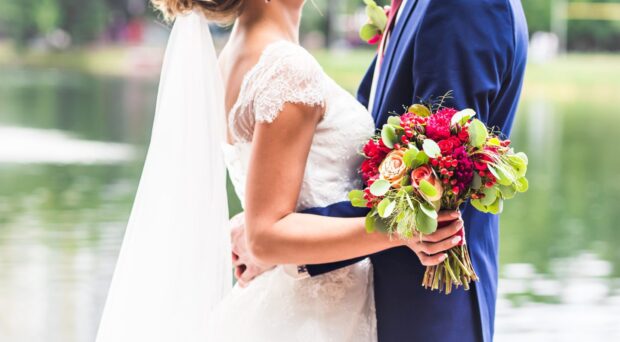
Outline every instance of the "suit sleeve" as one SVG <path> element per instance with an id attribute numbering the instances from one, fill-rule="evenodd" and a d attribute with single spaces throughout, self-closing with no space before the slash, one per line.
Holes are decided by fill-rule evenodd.
<path id="1" fill-rule="evenodd" d="M 513 48 L 513 29 L 511 11 L 504 1 L 440 0 L 442 1 L 430 1 L 415 38 L 413 57 L 412 78 L 414 82 L 412 98 L 414 102 L 431 100 L 452 91 L 452 98 L 445 104 L 459 109 L 470 108 L 475 110 L 482 121 L 505 130 L 511 121 L 502 113 L 493 113 L 493 103 L 501 94 L 502 84 L 510 68 L 509 62 Z"/>

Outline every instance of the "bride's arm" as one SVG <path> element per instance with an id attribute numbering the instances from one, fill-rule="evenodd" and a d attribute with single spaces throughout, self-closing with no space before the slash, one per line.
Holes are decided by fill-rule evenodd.
<path id="1" fill-rule="evenodd" d="M 305 167 L 316 127 L 321 117 L 322 111 L 321 107 L 310 107 L 302 105 L 286 104 L 273 123 L 257 123 L 254 133 L 246 193 L 246 210 L 245 217 L 248 247 L 253 255 L 262 262 L 272 264 L 312 264 L 333 262 L 370 254 L 390 248 L 405 245 L 404 241 L 392 240 L 385 234 L 379 233 L 369 234 L 365 232 L 364 218 L 337 218 L 306 214 L 295 213 L 295 209 L 305 171 Z M 444 260 L 444 254 L 430 255 L 449 249 L 455 245 L 450 237 L 460 229 L 460 221 L 455 221 L 446 229 L 441 229 L 434 235 L 425 237 L 427 242 L 416 241 L 407 244 L 418 254 L 424 264 L 436 264 Z M 454 216 L 446 216 L 446 220 L 455 220 Z"/>

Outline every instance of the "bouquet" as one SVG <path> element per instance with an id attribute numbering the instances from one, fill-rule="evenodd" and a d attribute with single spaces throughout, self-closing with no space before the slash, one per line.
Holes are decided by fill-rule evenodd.
<path id="1" fill-rule="evenodd" d="M 502 212 L 503 200 L 513 198 L 515 194 L 528 190 L 528 182 L 525 177 L 528 161 L 525 153 L 515 153 L 509 140 L 503 140 L 475 117 L 476 113 L 470 109 L 458 111 L 452 108 L 443 107 L 443 99 L 434 105 L 415 104 L 407 108 L 405 114 L 390 116 L 380 133 L 371 138 L 363 148 L 364 161 L 360 170 L 366 189 L 350 191 L 349 198 L 353 206 L 371 208 L 366 218 L 366 228 L 369 233 L 379 230 L 406 240 L 434 232 L 438 229 L 437 213 L 440 209 L 455 210 L 467 200 L 480 212 L 496 214 Z M 454 286 L 469 289 L 469 283 L 478 279 L 472 265 L 462 229 L 459 233 L 462 238 L 460 244 L 448 251 L 448 257 L 439 265 L 427 267 L 423 280 L 423 287 L 449 294 Z"/>

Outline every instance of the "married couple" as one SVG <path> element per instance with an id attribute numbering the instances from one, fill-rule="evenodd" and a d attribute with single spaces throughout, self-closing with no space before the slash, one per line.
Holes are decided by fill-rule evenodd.
<path id="1" fill-rule="evenodd" d="M 359 151 L 370 136 L 385 123 L 390 113 L 407 105 L 454 91 L 447 105 L 457 108 L 473 108 L 485 123 L 509 135 L 518 102 L 526 60 L 527 30 L 520 0 L 392 0 L 387 29 L 355 99 L 326 75 L 312 55 L 298 44 L 300 15 L 305 0 L 152 0 L 168 18 L 176 18 L 165 57 L 150 148 L 98 333 L 98 342 L 149 341 L 370 341 L 391 342 L 412 341 L 465 342 L 492 341 L 498 276 L 498 216 L 480 213 L 467 204 L 460 212 L 440 211 L 442 226 L 436 233 L 406 241 L 393 239 L 381 233 L 365 233 L 364 209 L 354 208 L 347 202 L 347 192 L 361 186 L 357 170 L 361 162 Z M 447 295 L 427 290 L 421 286 L 425 266 L 441 263 L 447 250 L 459 243 L 458 231 L 464 227 L 474 266 L 480 279 L 469 291 L 458 289 Z M 246 212 L 232 220 L 231 242 L 226 201 L 225 164 Z M 217 60 L 206 20 L 224 23 L 235 21 L 230 38 Z M 238 283 L 231 291 L 231 253 Z"/>

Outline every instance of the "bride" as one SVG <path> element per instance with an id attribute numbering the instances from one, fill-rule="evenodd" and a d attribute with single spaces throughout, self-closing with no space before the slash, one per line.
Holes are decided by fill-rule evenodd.
<path id="1" fill-rule="evenodd" d="M 150 148 L 97 337 L 98 342 L 157 341 L 376 341 L 371 264 L 366 260 L 321 276 L 298 279 L 294 266 L 278 266 L 253 280 L 247 288 L 231 287 L 230 243 L 225 182 L 225 162 L 239 198 L 243 199 L 249 250 L 262 263 L 277 265 L 298 265 L 326 263 L 367 255 L 397 246 L 409 245 L 428 266 L 443 261 L 444 254 L 425 255 L 421 250 L 440 252 L 453 246 L 445 239 L 460 227 L 438 230 L 435 243 L 393 240 L 383 234 L 366 234 L 363 218 L 333 218 L 301 213 L 305 210 L 348 200 L 347 192 L 360 186 L 356 170 L 361 161 L 358 152 L 375 128 L 369 112 L 325 74 L 316 60 L 297 43 L 303 0 L 152 0 L 167 18 L 176 18 L 165 57 Z M 235 22 L 232 33 L 217 62 L 206 18 L 219 23 Z"/>

